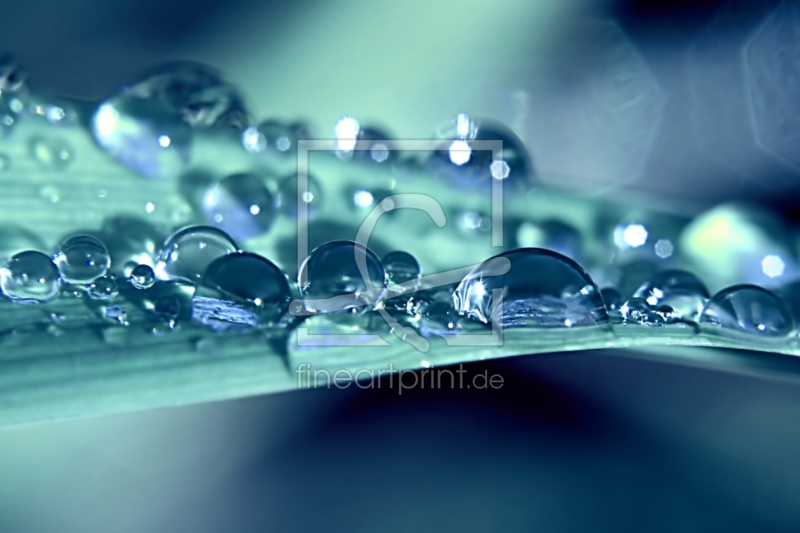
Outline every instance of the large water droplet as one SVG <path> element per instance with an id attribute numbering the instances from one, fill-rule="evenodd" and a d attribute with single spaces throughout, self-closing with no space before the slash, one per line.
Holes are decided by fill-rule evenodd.
<path id="1" fill-rule="evenodd" d="M 421 276 L 421 267 L 413 255 L 403 251 L 390 252 L 390 253 L 383 257 L 382 262 L 387 272 L 389 281 L 394 284 L 399 284 L 408 282 L 417 279 Z"/>
<path id="2" fill-rule="evenodd" d="M 485 261 L 464 278 L 453 295 L 454 307 L 459 313 L 485 323 L 494 322 L 506 327 L 562 327 L 583 326 L 607 323 L 609 318 L 599 290 L 585 270 L 572 260 L 555 252 L 536 248 L 523 248 L 504 253 Z M 502 306 L 496 300 L 502 296 Z"/>
<path id="3" fill-rule="evenodd" d="M 227 255 L 219 258 L 209 265 L 200 283 L 193 299 L 193 319 L 211 325 L 218 322 L 250 324 L 251 320 L 258 323 L 276 323 L 285 312 L 291 298 L 291 293 L 287 278 L 279 268 L 268 260 L 256 254 L 242 252 Z"/>
<path id="4" fill-rule="evenodd" d="M 704 325 L 718 326 L 726 329 L 765 336 L 780 337 L 788 335 L 794 328 L 793 320 L 788 309 L 781 299 L 770 291 L 754 285 L 738 285 L 721 290 L 708 301 L 701 314 L 699 322 Z"/>
<path id="5" fill-rule="evenodd" d="M 60 287 L 60 281 L 59 272 L 56 266 L 49 257 L 42 253 L 35 251 L 24 251 L 13 256 L 7 264 L 0 271 L 0 284 L 4 295 L 13 301 L 24 304 L 48 302 L 56 298 Z"/>
<path id="6" fill-rule="evenodd" d="M 184 280 L 193 283 L 199 281 L 208 266 L 219 257 L 238 251 L 238 247 L 231 237 L 219 229 L 207 226 L 192 226 L 177 231 L 166 240 L 158 257 L 154 270 L 157 278 L 163 280 Z"/>
<path id="7" fill-rule="evenodd" d="M 272 195 L 267 188 L 264 180 L 255 175 L 246 173 L 242 173 L 229 176 L 207 190 L 204 195 L 202 201 L 203 210 L 209 223 L 223 230 L 236 239 L 249 239 L 266 233 L 271 227 L 275 217 L 275 204 Z"/>
<path id="8" fill-rule="evenodd" d="M 379 258 L 370 249 L 351 241 L 331 241 L 313 250 L 299 268 L 298 285 L 307 311 L 314 313 L 323 313 L 374 307 L 382 298 L 386 291 L 388 276 Z M 360 261 L 365 267 L 364 277 L 358 267 Z"/>
<path id="9" fill-rule="evenodd" d="M 141 264 L 136 266 L 132 269 L 128 280 L 135 289 L 147 289 L 153 286 L 155 282 L 155 274 L 152 268 L 149 265 Z"/>
<path id="10" fill-rule="evenodd" d="M 45 137 L 37 136 L 32 139 L 30 143 L 30 151 L 35 160 L 44 168 L 55 170 L 63 170 L 69 165 L 73 158 L 71 146 L 63 139 L 58 137 Z"/>
<path id="11" fill-rule="evenodd" d="M 639 287 L 634 296 L 645 300 L 651 307 L 655 308 L 666 305 L 672 308 L 676 317 L 682 320 L 696 321 L 706 302 L 710 296 L 705 286 L 697 276 L 686 271 L 673 269 L 660 272 Z"/>
<path id="12" fill-rule="evenodd" d="M 75 284 L 87 284 L 106 274 L 111 264 L 110 256 L 104 244 L 98 239 L 89 235 L 78 235 L 66 239 L 60 246 L 53 259 L 64 281 Z"/>
<path id="13" fill-rule="evenodd" d="M 136 81 L 123 87 L 118 93 L 100 105 L 93 118 L 93 132 L 98 144 L 110 154 L 132 170 L 148 178 L 174 175 L 180 171 L 189 155 L 192 128 L 242 128 L 248 125 L 249 121 L 241 96 L 215 69 L 198 63 L 181 62 L 162 65 L 145 73 Z"/>
<path id="14" fill-rule="evenodd" d="M 306 205 L 309 220 L 316 218 L 322 207 L 323 198 L 321 186 L 316 178 L 312 175 L 308 174 L 304 177 L 303 186 L 298 188 L 298 175 L 294 173 L 282 179 L 279 184 L 276 199 L 276 204 L 279 210 L 293 218 L 297 218 L 298 208 L 298 199 Z"/>

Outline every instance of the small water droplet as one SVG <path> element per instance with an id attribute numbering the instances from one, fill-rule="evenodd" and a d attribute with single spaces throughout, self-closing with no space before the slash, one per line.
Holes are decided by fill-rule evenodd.
<path id="1" fill-rule="evenodd" d="M 385 294 L 388 277 L 380 260 L 370 249 L 351 241 L 331 241 L 313 250 L 299 268 L 298 287 L 303 298 L 306 310 L 313 313 L 327 313 L 339 311 L 371 308 L 381 300 Z M 358 266 L 360 261 L 365 268 L 365 280 Z"/>
<path id="2" fill-rule="evenodd" d="M 167 239 L 158 257 L 154 270 L 157 279 L 166 280 L 184 280 L 194 283 L 200 280 L 206 269 L 213 261 L 220 257 L 240 250 L 233 239 L 223 231 L 209 226 L 193 226 L 177 231 Z"/>
<path id="3" fill-rule="evenodd" d="M 417 279 L 421 276 L 421 268 L 414 256 L 406 252 L 400 251 L 396 251 L 390 253 L 383 257 L 382 262 L 386 270 L 390 282 L 396 284 L 405 283 Z"/>
<path id="4" fill-rule="evenodd" d="M 702 325 L 718 326 L 730 330 L 763 336 L 780 337 L 787 336 L 795 327 L 790 313 L 783 301 L 773 293 L 760 287 L 752 285 L 736 285 L 722 290 L 713 296 L 707 303 L 702 311 L 699 321 Z"/>
<path id="5" fill-rule="evenodd" d="M 311 140 L 311 134 L 307 127 L 300 123 L 285 124 L 279 121 L 269 119 L 256 126 L 252 126 L 244 130 L 242 134 L 242 144 L 248 152 L 268 157 L 275 157 L 289 159 L 296 156 L 297 140 Z"/>
<path id="6" fill-rule="evenodd" d="M 683 320 L 696 321 L 706 302 L 710 296 L 705 286 L 697 276 L 686 271 L 673 269 L 660 272 L 646 282 L 634 293 L 634 297 L 643 299 L 653 308 L 666 305 L 672 308 L 673 316 Z"/>
<path id="7" fill-rule="evenodd" d="M 207 221 L 237 239 L 247 239 L 259 236 L 267 232 L 271 228 L 275 215 L 275 202 L 263 179 L 255 175 L 246 173 L 239 173 L 227 177 L 211 187 L 203 194 L 202 205 Z"/>
<path id="8" fill-rule="evenodd" d="M 6 155 L 2 153 L 0 153 L 0 172 L 6 171 L 10 168 L 11 164 L 10 158 Z"/>
<path id="9" fill-rule="evenodd" d="M 108 251 L 103 243 L 98 239 L 89 235 L 78 235 L 69 238 L 62 242 L 53 260 L 57 266 L 63 280 L 69 283 L 78 284 L 88 284 L 100 277 L 104 276 L 110 267 L 111 261 Z"/>
<path id="10" fill-rule="evenodd" d="M 69 165 L 72 159 L 73 155 L 72 149 L 66 140 L 56 137 L 41 137 L 37 136 L 32 139 L 30 143 L 31 154 L 43 167 L 54 170 L 63 170 Z"/>
<path id="11" fill-rule="evenodd" d="M 137 289 L 147 289 L 153 286 L 156 280 L 153 268 L 148 265 L 141 264 L 132 268 L 128 279 L 132 286 Z"/>
<path id="12" fill-rule="evenodd" d="M 453 296 L 454 307 L 461 314 L 485 323 L 494 322 L 506 327 L 566 327 L 583 326 L 608 323 L 609 318 L 600 292 L 588 274 L 574 261 L 555 252 L 536 248 L 523 248 L 504 253 L 489 259 L 474 269 L 460 283 Z M 502 305 L 495 299 L 502 295 Z"/>
<path id="13" fill-rule="evenodd" d="M 48 302 L 56 298 L 60 287 L 59 271 L 51 259 L 42 253 L 34 251 L 26 251 L 14 255 L 6 265 L 0 271 L 0 285 L 4 295 L 13 301 L 24 304 Z"/>
<path id="14" fill-rule="evenodd" d="M 114 280 L 108 276 L 104 276 L 99 278 L 98 278 L 88 286 L 88 294 L 91 299 L 101 300 L 112 299 L 118 295 L 118 289 Z"/>

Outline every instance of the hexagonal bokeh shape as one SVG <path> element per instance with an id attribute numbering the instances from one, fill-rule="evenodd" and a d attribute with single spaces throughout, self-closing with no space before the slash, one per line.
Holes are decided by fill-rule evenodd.
<path id="1" fill-rule="evenodd" d="M 615 21 L 593 21 L 579 25 L 575 32 L 568 32 L 565 39 L 548 51 L 545 63 L 536 75 L 529 88 L 529 125 L 526 133 L 539 179 L 559 188 L 567 188 L 583 192 L 593 192 L 635 180 L 640 176 L 659 126 L 665 101 L 664 93 L 635 47 Z"/>
<path id="2" fill-rule="evenodd" d="M 796 168 L 800 168 L 800 75 L 800 4 L 796 1 L 784 1 L 770 14 L 756 30 L 744 47 L 745 68 L 749 102 L 757 140 L 761 147 Z"/>

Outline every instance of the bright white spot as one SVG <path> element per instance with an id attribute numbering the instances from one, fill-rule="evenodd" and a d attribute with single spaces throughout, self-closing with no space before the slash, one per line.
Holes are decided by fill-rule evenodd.
<path id="1" fill-rule="evenodd" d="M 510 167 L 505 160 L 496 160 L 491 163 L 490 168 L 491 175 L 496 179 L 500 180 L 505 179 L 509 176 L 510 172 Z"/>
<path id="2" fill-rule="evenodd" d="M 374 201 L 373 195 L 369 191 L 363 190 L 358 190 L 354 195 L 354 201 L 357 206 L 362 207 L 368 207 L 372 205 Z"/>
<path id="3" fill-rule="evenodd" d="M 99 107 L 94 119 L 94 127 L 99 137 L 103 138 L 111 136 L 117 128 L 119 120 L 119 116 L 114 108 L 107 104 L 104 104 Z"/>
<path id="4" fill-rule="evenodd" d="M 45 112 L 46 118 L 51 122 L 59 122 L 65 117 L 65 113 L 63 109 L 57 106 L 49 106 Z"/>
<path id="5" fill-rule="evenodd" d="M 220 223 L 223 221 L 223 217 L 221 214 L 217 213 L 215 213 L 213 218 L 216 223 Z"/>
<path id="6" fill-rule="evenodd" d="M 337 149 L 344 152 L 350 152 L 355 148 L 357 137 L 360 131 L 360 125 L 356 119 L 352 117 L 346 116 L 339 119 L 335 126 L 336 144 Z"/>
<path id="7" fill-rule="evenodd" d="M 653 306 L 657 305 L 659 300 L 655 295 L 652 295 L 646 298 L 646 302 L 650 305 Z"/>
<path id="8" fill-rule="evenodd" d="M 465 113 L 460 113 L 457 117 L 456 132 L 457 136 L 462 139 L 466 139 L 471 135 L 471 131 L 472 121 L 469 115 Z"/>
<path id="9" fill-rule="evenodd" d="M 421 364 L 424 368 L 429 368 L 432 366 L 430 362 L 422 359 Z"/>
<path id="10" fill-rule="evenodd" d="M 766 326 L 763 324 L 758 324 L 757 327 L 760 331 L 762 331 L 766 330 Z"/>
<path id="11" fill-rule="evenodd" d="M 257 153 L 263 151 L 266 147 L 266 139 L 264 135 L 260 133 L 256 127 L 249 127 L 242 132 L 242 144 L 247 151 L 251 153 Z"/>
<path id="12" fill-rule="evenodd" d="M 254 204 L 249 207 L 249 212 L 253 215 L 258 215 L 260 211 L 260 207 L 257 205 Z"/>
<path id="13" fill-rule="evenodd" d="M 482 282 L 478 282 L 474 284 L 474 289 L 475 297 L 477 298 L 481 298 L 486 294 L 486 290 Z"/>
<path id="14" fill-rule="evenodd" d="M 460 166 L 468 162 L 471 156 L 471 148 L 468 142 L 461 140 L 457 140 L 452 142 L 449 148 L 449 156 L 451 161 L 456 165 Z"/>
<path id="15" fill-rule="evenodd" d="M 261 306 L 263 302 L 262 301 L 260 298 L 254 298 L 253 303 L 257 306 Z"/>
<path id="16" fill-rule="evenodd" d="M 621 248 L 630 247 L 636 248 L 646 243 L 648 236 L 648 230 L 641 224 L 634 223 L 623 226 L 618 226 L 614 232 L 614 240 L 616 245 Z"/>
<path id="17" fill-rule="evenodd" d="M 669 258 L 673 253 L 674 249 L 673 245 L 670 240 L 666 239 L 661 239 L 656 242 L 654 248 L 657 256 L 663 259 Z"/>
<path id="18" fill-rule="evenodd" d="M 564 322 L 566 327 L 570 327 L 573 325 L 573 321 L 569 318 L 566 318 Z"/>
<path id="19" fill-rule="evenodd" d="M 388 148 L 385 144 L 381 143 L 377 143 L 370 149 L 370 154 L 373 160 L 377 162 L 382 162 L 386 160 L 389 156 L 389 152 Z"/>
<path id="20" fill-rule="evenodd" d="M 301 196 L 302 200 L 306 203 L 308 203 L 312 202 L 314 197 L 312 193 L 309 191 L 304 191 Z"/>
<path id="21" fill-rule="evenodd" d="M 653 288 L 652 291 L 653 296 L 654 296 L 658 299 L 659 299 L 663 298 L 665 294 L 664 293 L 661 289 L 657 288 Z"/>
<path id="22" fill-rule="evenodd" d="M 155 208 L 155 205 L 151 202 L 147 202 L 145 206 L 145 210 L 147 213 L 151 213 L 154 212 Z"/>
<path id="23" fill-rule="evenodd" d="M 24 108 L 24 104 L 23 103 L 20 99 L 16 98 L 12 98 L 9 103 L 9 107 L 14 113 L 18 113 L 22 112 Z"/>
<path id="24" fill-rule="evenodd" d="M 785 264 L 781 257 L 776 255 L 768 255 L 763 259 L 761 264 L 763 273 L 772 278 L 782 276 L 785 270 Z"/>
<path id="25" fill-rule="evenodd" d="M 170 146 L 171 140 L 167 135 L 160 135 L 158 138 L 158 142 L 160 146 L 165 148 Z"/>
<path id="26" fill-rule="evenodd" d="M 286 152 L 291 146 L 291 141 L 286 136 L 282 136 L 277 139 L 276 144 L 277 149 L 282 152 Z"/>

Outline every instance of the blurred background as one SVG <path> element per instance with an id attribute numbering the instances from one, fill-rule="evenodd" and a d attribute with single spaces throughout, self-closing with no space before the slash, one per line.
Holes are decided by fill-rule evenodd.
<path id="1" fill-rule="evenodd" d="M 796 531 L 800 523 L 800 421 L 798 384 L 652 362 L 608 351 L 527 357 L 469 367 L 471 372 L 489 371 L 505 377 L 502 390 L 436 391 L 318 390 L 120 416 L 0 429 L 0 531 L 150 532 L 173 531 L 496 531 L 644 531 Z M 800 3 L 768 1 L 584 1 L 576 0 L 389 2 L 150 0 L 7 0 L 2 7 L 0 49 L 14 55 L 28 70 L 32 91 L 97 101 L 152 64 L 173 59 L 195 59 L 221 68 L 245 93 L 256 116 L 308 120 L 322 137 L 332 135 L 335 120 L 346 113 L 383 126 L 398 138 L 430 138 L 436 127 L 462 110 L 501 120 L 516 130 L 531 149 L 540 183 L 575 195 L 693 215 L 720 202 L 748 199 L 792 221 L 800 214 Z"/>

